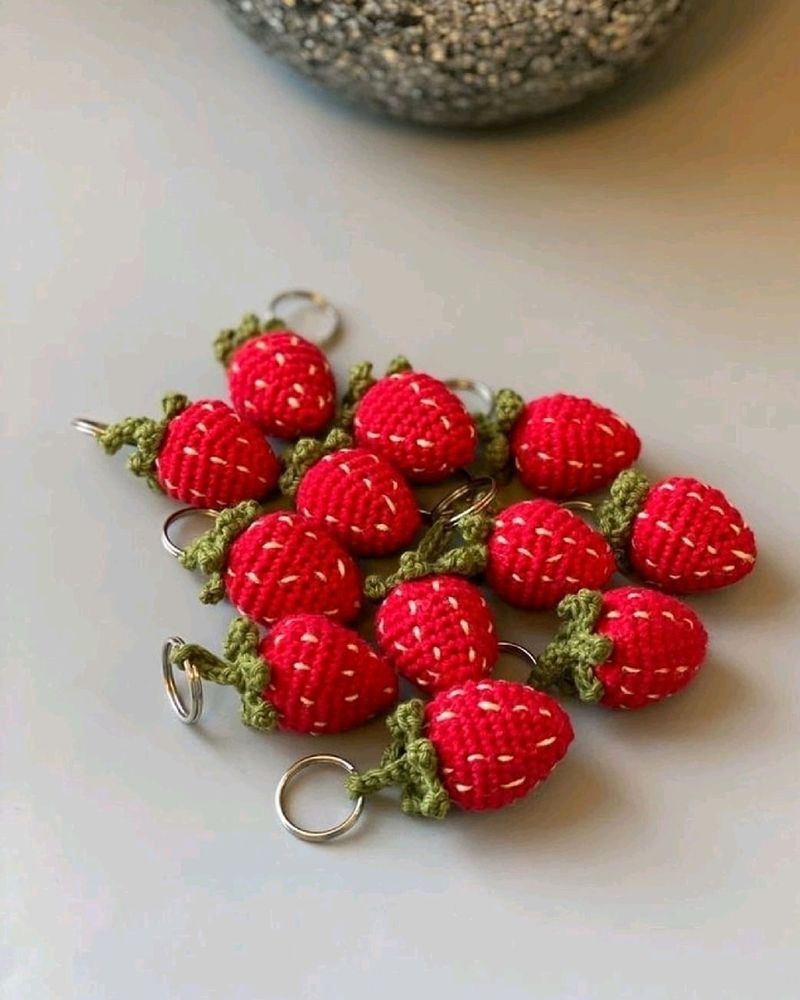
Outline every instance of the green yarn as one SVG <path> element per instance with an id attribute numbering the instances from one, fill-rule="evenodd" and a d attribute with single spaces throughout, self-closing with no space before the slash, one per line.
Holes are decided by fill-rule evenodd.
<path id="1" fill-rule="evenodd" d="M 378 766 L 360 774 L 349 777 L 346 781 L 348 792 L 353 798 L 370 795 L 386 787 L 398 785 L 401 789 L 401 808 L 405 813 L 442 820 L 449 810 L 450 800 L 438 776 L 438 759 L 433 743 L 423 735 L 424 723 L 424 703 L 417 698 L 400 704 L 386 720 L 391 739 Z"/>
<path id="2" fill-rule="evenodd" d="M 351 448 L 353 444 L 351 436 L 339 427 L 334 427 L 327 435 L 323 441 L 315 438 L 301 438 L 282 455 L 284 470 L 279 480 L 281 492 L 292 499 L 296 494 L 302 479 L 306 472 L 324 456 L 346 448 Z"/>
<path id="3" fill-rule="evenodd" d="M 200 602 L 213 604 L 219 602 L 225 595 L 223 573 L 229 549 L 234 540 L 262 514 L 263 510 L 256 501 L 247 500 L 232 508 L 227 508 L 219 512 L 213 526 L 183 550 L 178 558 L 182 565 L 188 569 L 198 568 L 209 577 L 200 594 Z"/>
<path id="4" fill-rule="evenodd" d="M 612 640 L 594 631 L 602 606 L 602 593 L 582 588 L 577 594 L 568 595 L 560 602 L 557 611 L 561 624 L 555 637 L 539 656 L 531 678 L 532 685 L 542 689 L 561 688 L 575 692 L 583 702 L 598 702 L 602 697 L 605 689 L 593 670 L 611 656 L 613 649 Z"/>
<path id="5" fill-rule="evenodd" d="M 216 359 L 226 367 L 227 367 L 234 352 L 245 343 L 250 340 L 272 330 L 288 328 L 286 322 L 276 318 L 264 322 L 255 314 L 250 313 L 244 316 L 238 327 L 221 331 L 214 340 L 213 348 Z"/>
<path id="6" fill-rule="evenodd" d="M 189 406 L 189 400 L 185 395 L 178 393 L 168 393 L 162 398 L 163 419 L 157 420 L 146 417 L 129 417 L 110 425 L 98 434 L 97 439 L 106 453 L 110 455 L 116 454 L 123 446 L 132 446 L 136 449 L 128 458 L 128 467 L 135 476 L 144 478 L 151 489 L 164 492 L 155 474 L 155 463 L 167 428 L 171 420 Z"/>
<path id="7" fill-rule="evenodd" d="M 599 529 L 609 542 L 621 569 L 625 570 L 628 566 L 627 552 L 634 521 L 650 489 L 650 483 L 645 475 L 634 469 L 628 469 L 619 474 L 610 488 L 610 496 L 598 508 L 596 518 Z"/>
<path id="8" fill-rule="evenodd" d="M 386 370 L 386 376 L 411 372 L 413 368 L 409 360 L 404 355 L 398 355 L 391 360 Z"/>
<path id="9" fill-rule="evenodd" d="M 243 617 L 231 621 L 224 645 L 225 659 L 219 658 L 203 647 L 195 644 L 184 644 L 173 649 L 171 656 L 172 663 L 179 666 L 187 660 L 191 662 L 204 680 L 236 688 L 241 697 L 241 717 L 243 722 L 250 727 L 263 730 L 271 730 L 277 725 L 277 710 L 264 696 L 270 677 L 270 667 L 258 654 L 260 636 L 254 624 Z"/>
<path id="10" fill-rule="evenodd" d="M 509 471 L 511 457 L 508 436 L 525 406 L 524 399 L 512 389 L 504 388 L 496 393 L 491 414 L 477 413 L 472 414 L 482 448 L 483 464 L 487 472 L 506 481 L 511 477 Z"/>

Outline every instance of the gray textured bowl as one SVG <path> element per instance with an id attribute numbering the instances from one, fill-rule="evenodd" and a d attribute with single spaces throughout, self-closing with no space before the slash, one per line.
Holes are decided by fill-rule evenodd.
<path id="1" fill-rule="evenodd" d="M 647 59 L 683 19 L 690 0 L 420 0 L 219 0 L 266 51 L 347 98 L 396 117 L 435 125 L 482 126 L 521 120 L 570 106 L 615 83 L 626 71 Z"/>

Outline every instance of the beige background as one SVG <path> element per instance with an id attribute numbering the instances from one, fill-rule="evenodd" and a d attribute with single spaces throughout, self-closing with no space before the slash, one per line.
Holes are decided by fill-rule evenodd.
<path id="1" fill-rule="evenodd" d="M 479 135 L 420 132 L 345 109 L 272 64 L 207 2 L 144 0 L 48 2 L 3 4 L 4 388 L 6 579 L 2 744 L 5 956 L 0 964 L 3 1000 L 124 1000 L 451 996 L 588 1000 L 793 997 L 797 978 L 797 806 L 798 320 L 799 14 L 796 0 L 699 0 L 696 23 L 646 75 L 589 109 L 513 132 Z M 504 813 L 425 825 L 375 803 L 357 835 L 326 850 L 297 843 L 277 827 L 270 796 L 282 767 L 309 748 L 299 737 L 260 738 L 240 728 L 230 693 L 209 690 L 203 728 L 187 732 L 169 713 L 158 678 L 159 641 L 173 630 L 215 644 L 229 613 L 196 603 L 197 582 L 161 552 L 157 527 L 168 508 L 67 427 L 71 416 L 150 412 L 164 388 L 219 394 L 224 384 L 208 350 L 211 335 L 280 288 L 300 283 L 327 291 L 347 315 L 347 335 L 333 353 L 337 372 L 364 355 L 382 363 L 401 348 L 435 374 L 469 373 L 534 394 L 561 388 L 608 401 L 636 425 L 646 442 L 645 467 L 656 474 L 695 473 L 723 487 L 751 518 L 761 540 L 761 566 L 740 588 L 693 601 L 713 634 L 709 666 L 685 696 L 634 717 L 574 709 L 577 743 L 555 778 L 523 805 Z M 327 745 L 366 766 L 383 745 L 378 725 Z M 554 621 L 502 613 L 503 636 L 538 646 Z M 332 783 L 318 803 L 303 802 L 305 818 L 331 820 L 341 804 Z"/>

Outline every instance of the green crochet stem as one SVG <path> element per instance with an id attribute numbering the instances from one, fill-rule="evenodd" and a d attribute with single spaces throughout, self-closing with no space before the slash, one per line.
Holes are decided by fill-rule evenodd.
<path id="1" fill-rule="evenodd" d="M 523 398 L 513 390 L 505 388 L 496 393 L 493 408 L 491 414 L 475 413 L 473 417 L 482 447 L 482 457 L 485 470 L 496 477 L 503 477 L 509 468 L 511 457 L 508 435 L 516 422 L 525 405 Z"/>
<path id="2" fill-rule="evenodd" d="M 284 470 L 280 478 L 280 488 L 283 494 L 293 498 L 296 494 L 302 479 L 308 470 L 325 456 L 346 448 L 351 448 L 353 444 L 351 436 L 340 428 L 334 427 L 322 441 L 315 438 L 301 438 L 282 455 Z"/>
<path id="3" fill-rule="evenodd" d="M 287 326 L 286 322 L 276 318 L 264 321 L 255 314 L 250 313 L 244 316 L 238 327 L 221 331 L 214 340 L 213 348 L 216 359 L 226 367 L 228 366 L 233 354 L 246 342 L 270 331 L 280 329 L 285 330 Z"/>
<path id="4" fill-rule="evenodd" d="M 387 787 L 398 785 L 401 789 L 401 808 L 404 813 L 442 820 L 446 816 L 450 806 L 450 800 L 438 776 L 438 758 L 433 744 L 424 735 L 424 705 L 421 700 L 415 699 L 400 704 L 388 718 L 386 724 L 392 738 L 378 766 L 360 774 L 349 777 L 346 781 L 348 792 L 353 798 L 370 795 Z"/>
<path id="5" fill-rule="evenodd" d="M 620 568 L 625 571 L 629 568 L 627 551 L 635 519 L 642 506 L 651 486 L 647 476 L 634 469 L 628 469 L 619 474 L 611 486 L 609 498 L 598 507 L 596 518 L 599 529 L 609 542 Z"/>
<path id="6" fill-rule="evenodd" d="M 219 512 L 212 528 L 188 545 L 178 557 L 182 565 L 188 569 L 199 568 L 209 578 L 199 594 L 201 602 L 208 604 L 218 603 L 225 595 L 223 572 L 227 561 L 228 552 L 233 541 L 264 512 L 259 504 L 251 499 L 243 502 L 232 508 L 227 508 Z"/>
<path id="7" fill-rule="evenodd" d="M 583 702 L 597 702 L 603 697 L 604 689 L 602 684 L 595 674 L 595 668 L 606 661 L 612 654 L 613 644 L 609 638 L 594 631 L 602 606 L 602 593 L 583 588 L 575 594 L 567 596 L 560 602 L 557 611 L 561 624 L 554 639 L 537 658 L 537 665 L 533 670 L 530 682 L 534 687 L 545 690 L 558 688 L 576 693 Z"/>
<path id="8" fill-rule="evenodd" d="M 132 446 L 136 449 L 128 458 L 128 467 L 133 474 L 146 480 L 151 489 L 164 491 L 156 476 L 155 464 L 167 427 L 171 420 L 189 406 L 189 400 L 185 395 L 178 393 L 169 393 L 162 398 L 164 417 L 160 420 L 144 417 L 129 417 L 108 426 L 96 437 L 106 454 L 114 455 L 124 446 Z"/>
<path id="9" fill-rule="evenodd" d="M 487 558 L 486 540 L 491 530 L 492 519 L 484 515 L 467 515 L 455 525 L 442 521 L 435 521 L 422 537 L 416 549 L 406 551 L 401 555 L 397 570 L 385 577 L 376 574 L 368 576 L 364 582 L 364 595 L 371 600 L 380 601 L 396 586 L 403 582 L 436 574 L 454 574 L 469 577 L 478 575 L 485 569 Z M 459 534 L 463 544 L 456 545 Z"/>
<path id="10" fill-rule="evenodd" d="M 195 644 L 184 644 L 173 649 L 171 656 L 172 663 L 180 667 L 188 659 L 203 679 L 222 685 L 232 686 L 239 692 L 241 700 L 241 719 L 247 726 L 262 730 L 273 730 L 277 723 L 277 710 L 264 696 L 270 677 L 270 666 L 257 654 L 260 638 L 257 628 L 245 618 L 235 618 L 229 627 L 224 645 L 224 659 L 216 656 L 203 647 Z"/>
<path id="11" fill-rule="evenodd" d="M 351 367 L 349 373 L 348 384 L 337 412 L 334 426 L 347 431 L 352 431 L 356 410 L 361 400 L 369 389 L 375 384 L 376 380 L 373 374 L 373 365 L 369 362 L 361 362 Z M 390 362 L 385 376 L 413 370 L 410 362 L 404 356 L 397 356 Z"/>

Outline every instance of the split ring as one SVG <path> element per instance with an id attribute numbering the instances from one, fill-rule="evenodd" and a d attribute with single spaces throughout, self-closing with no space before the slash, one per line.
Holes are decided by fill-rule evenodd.
<path id="1" fill-rule="evenodd" d="M 285 312 L 281 314 L 282 307 L 290 306 L 293 302 L 313 311 L 325 321 L 322 331 L 314 335 L 304 331 L 303 336 L 320 347 L 330 344 L 336 337 L 341 330 L 342 320 L 339 310 L 322 294 L 314 291 L 302 289 L 291 289 L 279 293 L 272 298 L 268 307 L 271 317 L 291 322 Z"/>
<path id="2" fill-rule="evenodd" d="M 161 538 L 162 544 L 166 551 L 175 558 L 179 558 L 183 554 L 185 550 L 174 542 L 170 535 L 170 531 L 173 525 L 190 515 L 198 515 L 207 517 L 216 520 L 217 512 L 207 508 L 186 507 L 172 513 L 164 522 L 162 527 Z"/>
<path id="3" fill-rule="evenodd" d="M 530 671 L 524 683 L 528 685 L 532 685 L 532 680 L 535 676 L 538 665 L 537 659 L 533 653 L 525 647 L 517 643 L 506 641 L 499 641 L 498 646 L 500 653 L 505 653 L 516 657 L 520 659 L 530 667 Z"/>
<path id="4" fill-rule="evenodd" d="M 275 807 L 281 823 L 288 832 L 299 839 L 310 842 L 325 842 L 338 837 L 350 830 L 360 818 L 364 805 L 364 796 L 360 795 L 355 801 L 349 814 L 338 825 L 322 830 L 309 830 L 299 826 L 290 819 L 286 811 L 285 798 L 288 787 L 297 776 L 309 768 L 318 765 L 338 767 L 353 777 L 359 772 L 351 762 L 337 755 L 321 753 L 307 756 L 297 761 L 288 768 L 279 781 L 275 795 Z"/>
<path id="5" fill-rule="evenodd" d="M 74 429 L 81 433 L 86 434 L 94 438 L 98 437 L 107 429 L 108 425 L 88 418 L 79 417 L 72 420 L 71 425 Z"/>
<path id="6" fill-rule="evenodd" d="M 191 725 L 196 723 L 201 716 L 203 708 L 203 694 L 202 681 L 197 669 L 189 659 L 185 660 L 180 668 L 186 675 L 189 687 L 189 706 L 187 707 L 177 688 L 171 657 L 173 650 L 183 644 L 183 639 L 176 636 L 171 636 L 162 645 L 162 674 L 167 696 L 177 716 L 183 724 Z"/>
<path id="7" fill-rule="evenodd" d="M 495 395 L 490 386 L 486 383 L 479 380 L 475 380 L 468 378 L 452 378 L 445 380 L 444 384 L 452 391 L 470 392 L 477 396 L 485 406 L 485 416 L 490 415 L 494 407 Z"/>
<path id="8" fill-rule="evenodd" d="M 467 516 L 482 512 L 491 506 L 497 495 L 497 484 L 492 476 L 483 476 L 472 479 L 466 483 L 456 487 L 436 504 L 431 511 L 431 520 L 435 523 L 442 520 L 448 527 L 454 527 Z M 466 499 L 472 500 L 463 510 L 458 508 L 458 502 Z"/>

